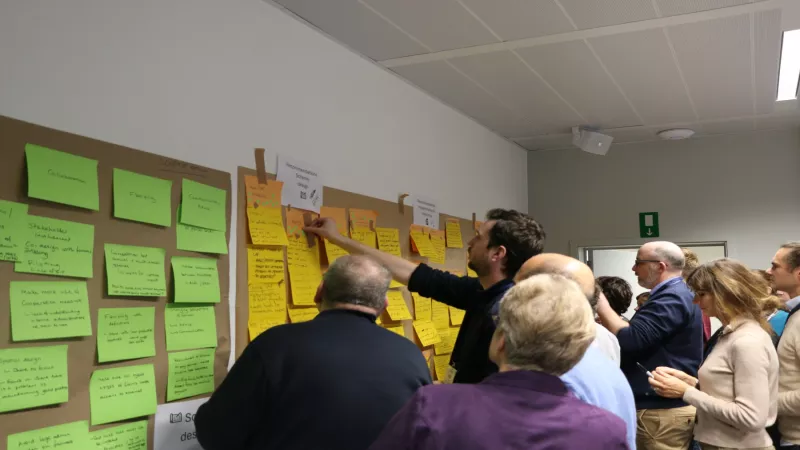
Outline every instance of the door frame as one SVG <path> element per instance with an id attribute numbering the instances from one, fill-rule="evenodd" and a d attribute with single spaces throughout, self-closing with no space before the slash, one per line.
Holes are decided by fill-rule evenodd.
<path id="1" fill-rule="evenodd" d="M 599 250 L 622 249 L 635 249 L 640 247 L 644 243 L 639 240 L 619 240 L 614 243 L 606 241 L 602 243 L 595 243 L 588 245 L 580 245 L 573 247 L 573 242 L 570 242 L 571 252 L 581 261 L 593 268 L 593 250 Z M 729 250 L 727 241 L 695 241 L 688 240 L 674 242 L 681 247 L 701 247 L 722 246 L 726 259 L 729 255 Z"/>

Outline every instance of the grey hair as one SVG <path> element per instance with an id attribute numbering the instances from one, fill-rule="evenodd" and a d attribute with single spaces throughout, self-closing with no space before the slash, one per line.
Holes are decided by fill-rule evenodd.
<path id="1" fill-rule="evenodd" d="M 585 294 L 575 282 L 561 275 L 549 274 L 542 274 L 533 276 L 521 282 L 509 290 L 500 302 L 498 330 L 504 334 L 507 364 L 526 370 L 535 370 L 558 376 L 564 374 L 578 363 L 596 336 L 596 327 L 591 309 L 585 300 Z"/>
<path id="2" fill-rule="evenodd" d="M 680 271 L 684 268 L 685 262 L 685 258 L 682 249 L 674 243 L 665 241 L 664 241 L 650 243 L 652 244 L 652 252 L 659 260 L 666 263 L 671 269 Z"/>
<path id="3" fill-rule="evenodd" d="M 391 280 L 391 275 L 387 269 L 369 257 L 358 255 L 347 255 L 339 258 L 330 266 L 323 276 L 323 287 L 322 300 L 324 304 L 331 306 L 338 304 L 347 304 L 358 305 L 373 308 L 379 311 L 384 307 L 387 293 Z"/>

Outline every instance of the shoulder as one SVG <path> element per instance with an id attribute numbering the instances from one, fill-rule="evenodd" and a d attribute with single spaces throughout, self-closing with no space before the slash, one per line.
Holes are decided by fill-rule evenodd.
<path id="1" fill-rule="evenodd" d="M 754 322 L 746 324 L 732 333 L 730 342 L 731 352 L 750 357 L 758 355 L 760 349 L 766 354 L 774 352 L 774 347 L 772 339 L 768 332 L 763 329 L 758 323 Z"/>
<path id="2" fill-rule="evenodd" d="M 577 399 L 572 399 L 576 401 L 572 408 L 574 414 L 578 415 L 583 423 L 586 425 L 585 430 L 587 436 L 596 439 L 603 439 L 605 443 L 616 442 L 626 442 L 626 425 L 624 421 L 615 414 L 603 408 L 585 403 Z"/>

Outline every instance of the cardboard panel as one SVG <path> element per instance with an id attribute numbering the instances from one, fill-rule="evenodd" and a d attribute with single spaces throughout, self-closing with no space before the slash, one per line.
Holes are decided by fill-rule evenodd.
<path id="1" fill-rule="evenodd" d="M 8 435 L 20 432 L 82 420 L 90 420 L 89 381 L 94 369 L 153 363 L 155 367 L 158 402 L 164 404 L 167 385 L 167 354 L 165 341 L 164 308 L 174 295 L 170 262 L 172 256 L 205 256 L 217 258 L 222 302 L 215 304 L 218 344 L 215 355 L 215 386 L 226 376 L 230 347 L 228 297 L 229 279 L 229 260 L 227 255 L 208 255 L 176 250 L 175 210 L 181 199 L 181 180 L 185 178 L 226 190 L 228 194 L 226 217 L 231 218 L 231 177 L 228 173 L 7 118 L 0 116 L 0 199 L 29 204 L 29 214 L 95 225 L 93 262 L 94 278 L 87 279 L 93 335 L 89 337 L 15 343 L 11 341 L 9 302 L 9 281 L 77 281 L 72 278 L 16 273 L 12 262 L 0 262 L 0 348 L 20 348 L 62 344 L 68 344 L 69 402 L 59 405 L 0 414 L 0 450 L 6 450 Z M 24 147 L 28 142 L 98 160 L 100 211 L 91 211 L 28 197 Z M 156 306 L 155 329 L 156 357 L 127 361 L 98 364 L 96 345 L 98 308 L 138 307 Z M 108 297 L 103 246 L 107 243 L 164 248 L 166 252 L 165 270 L 168 289 L 166 297 Z M 173 209 L 172 226 L 166 228 L 113 218 L 112 187 L 112 172 L 114 167 L 173 181 L 171 193 Z M 153 444 L 153 419 L 151 415 L 149 427 L 149 449 Z M 91 431 L 120 424 L 116 423 L 97 427 L 91 427 Z M 230 238 L 229 219 L 225 237 Z"/>

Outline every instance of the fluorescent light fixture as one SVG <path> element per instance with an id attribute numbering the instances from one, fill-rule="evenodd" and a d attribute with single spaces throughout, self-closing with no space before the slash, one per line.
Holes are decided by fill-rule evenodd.
<path id="1" fill-rule="evenodd" d="M 793 100 L 797 98 L 798 81 L 800 77 L 800 30 L 784 31 L 783 38 L 778 87 L 777 101 Z"/>

